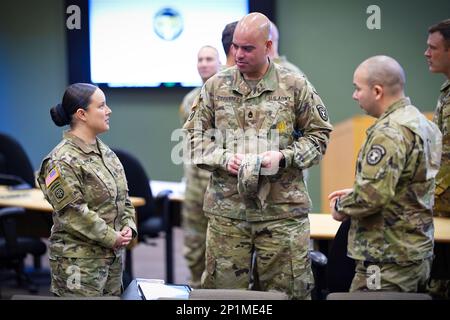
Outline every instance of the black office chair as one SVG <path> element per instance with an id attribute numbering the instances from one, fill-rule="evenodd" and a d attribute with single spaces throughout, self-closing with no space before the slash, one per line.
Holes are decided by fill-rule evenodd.
<path id="1" fill-rule="evenodd" d="M 355 261 L 347 256 L 348 233 L 350 228 L 351 219 L 344 220 L 340 226 L 333 241 L 328 255 L 327 276 L 327 285 L 329 293 L 338 292 L 348 292 L 355 273 L 355 267 L 356 269 Z"/>
<path id="2" fill-rule="evenodd" d="M 37 293 L 37 287 L 28 275 L 24 271 L 24 259 L 27 254 L 39 255 L 40 256 L 46 252 L 46 245 L 42 242 L 37 243 L 31 238 L 17 236 L 16 225 L 17 218 L 25 214 L 25 210 L 22 208 L 9 207 L 11 208 L 6 208 L 0 209 L 0 268 L 12 269 L 15 271 L 17 283 L 21 286 L 26 285 L 31 293 Z"/>
<path id="3" fill-rule="evenodd" d="M 33 169 L 30 161 L 24 150 L 17 140 L 8 135 L 0 133 L 0 174 L 8 175 L 7 179 L 15 178 L 17 185 L 26 183 L 30 188 L 35 186 L 35 181 Z M 0 184 L 5 184 L 4 181 L 0 180 Z"/>
<path id="4" fill-rule="evenodd" d="M 2 133 L 0 133 L 0 185 L 7 185 L 14 189 L 28 189 L 35 186 L 35 181 L 33 169 L 30 161 L 25 151 L 17 140 L 10 136 Z M 33 256 L 35 269 L 41 269 L 41 264 L 42 248 L 46 244 L 36 237 L 25 237 L 19 236 L 19 246 L 26 242 L 26 248 Z M 23 217 L 22 216 L 21 221 L 28 220 Z"/>
<path id="5" fill-rule="evenodd" d="M 130 196 L 141 197 L 145 199 L 146 203 L 144 206 L 136 207 L 138 235 L 138 242 L 148 243 L 150 239 L 159 237 L 161 232 L 165 232 L 165 248 L 166 270 L 166 283 L 173 283 L 173 237 L 169 214 L 169 195 L 171 191 L 166 190 L 154 197 L 151 190 L 150 181 L 142 165 L 138 159 L 127 151 L 115 148 L 114 151 L 123 165 L 127 179 Z M 127 250 L 126 261 L 126 268 L 127 274 L 124 276 L 132 278 L 132 254 L 131 250 Z M 125 279 L 124 281 L 127 285 L 130 279 Z"/>

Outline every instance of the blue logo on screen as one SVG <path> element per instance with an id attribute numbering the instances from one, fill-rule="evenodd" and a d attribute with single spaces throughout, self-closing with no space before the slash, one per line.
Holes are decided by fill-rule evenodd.
<path id="1" fill-rule="evenodd" d="M 179 12 L 172 8 L 163 8 L 156 13 L 154 17 L 153 26 L 155 32 L 162 40 L 170 41 L 174 40 L 180 36 L 183 30 L 183 21 L 181 16 Z"/>

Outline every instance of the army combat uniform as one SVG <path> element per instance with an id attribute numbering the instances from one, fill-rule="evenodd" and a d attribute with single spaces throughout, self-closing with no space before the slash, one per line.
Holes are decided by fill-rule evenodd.
<path id="1" fill-rule="evenodd" d="M 447 80 L 442 86 L 433 120 L 438 126 L 442 134 L 442 151 L 441 166 L 436 179 L 435 201 L 434 210 L 434 215 L 442 217 L 450 217 L 450 80 Z M 432 271 L 432 279 L 430 279 L 429 290 L 432 295 L 437 298 L 443 298 L 450 299 L 450 281 L 449 276 L 450 250 L 447 244 L 436 243 L 434 248 L 435 258 Z"/>
<path id="2" fill-rule="evenodd" d="M 450 217 L 450 80 L 447 80 L 441 88 L 441 92 L 433 120 L 439 128 L 442 134 L 442 153 L 441 166 L 436 179 L 435 203 L 434 208 L 434 212 L 436 216 L 441 216 Z"/>
<path id="3" fill-rule="evenodd" d="M 184 128 L 188 131 L 194 162 L 200 167 L 213 172 L 205 197 L 203 208 L 209 219 L 207 235 L 206 268 L 202 278 L 202 288 L 248 288 L 252 250 L 256 252 L 260 288 L 264 291 L 276 290 L 286 292 L 292 299 L 308 298 L 313 287 L 313 280 L 308 252 L 310 199 L 304 182 L 302 170 L 318 163 L 325 151 L 332 128 L 329 122 L 327 111 L 316 91 L 304 77 L 279 66 L 271 62 L 264 77 L 252 86 L 246 82 L 237 67 L 231 67 L 217 74 L 206 82 Z M 285 157 L 277 173 L 261 175 L 259 191 L 264 191 L 261 197 L 245 196 L 238 191 L 238 177 L 231 175 L 226 169 L 228 160 L 236 153 L 258 154 L 267 150 L 255 148 L 261 140 L 269 146 L 275 133 L 279 136 L 276 146 L 272 150 L 280 151 Z"/>
<path id="4" fill-rule="evenodd" d="M 290 70 L 298 73 L 306 77 L 304 73 L 296 66 L 290 62 L 289 62 L 285 56 L 280 56 L 276 58 L 273 58 L 273 62 L 282 66 Z"/>
<path id="5" fill-rule="evenodd" d="M 205 268 L 205 255 L 206 241 L 207 219 L 203 211 L 203 200 L 209 180 L 210 172 L 199 168 L 194 165 L 188 164 L 184 164 L 184 174 L 186 181 L 186 188 L 184 196 L 183 207 L 182 211 L 184 236 L 184 244 L 183 253 L 191 273 L 190 286 L 195 288 L 199 288 L 202 274 Z M 189 115 L 192 106 L 195 100 L 200 94 L 201 87 L 192 90 L 186 95 L 180 107 L 180 117 L 183 125 L 185 123 Z"/>
<path id="6" fill-rule="evenodd" d="M 135 220 L 135 211 L 129 199 L 126 179 L 123 167 L 116 155 L 99 138 L 94 145 L 87 144 L 69 132 L 65 132 L 62 140 L 43 161 L 39 172 L 38 183 L 46 198 L 53 208 L 53 223 L 50 239 L 49 256 L 52 275 L 51 291 L 59 296 L 88 296 L 117 295 L 121 294 L 124 248 L 113 250 L 116 239 L 116 231 L 121 231 L 126 225 L 132 229 L 134 238 L 137 234 Z"/>
<path id="7" fill-rule="evenodd" d="M 424 291 L 429 275 L 433 250 L 434 230 L 432 212 L 435 177 L 439 167 L 441 152 L 441 135 L 436 125 L 424 117 L 410 102 L 408 98 L 404 98 L 391 105 L 385 112 L 367 131 L 366 140 L 358 156 L 356 168 L 356 179 L 352 193 L 341 198 L 336 204 L 337 212 L 351 217 L 351 224 L 348 237 L 348 256 L 356 260 L 356 271 L 350 291 L 367 290 L 376 290 L 410 292 Z"/>

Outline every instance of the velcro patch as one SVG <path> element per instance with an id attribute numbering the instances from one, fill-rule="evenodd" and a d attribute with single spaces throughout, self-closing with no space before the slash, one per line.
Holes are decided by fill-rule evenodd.
<path id="1" fill-rule="evenodd" d="M 329 118 L 328 115 L 327 109 L 322 105 L 317 105 L 316 107 L 320 117 L 321 117 L 322 120 L 327 121 L 328 121 Z"/>
<path id="2" fill-rule="evenodd" d="M 60 182 L 58 182 L 54 184 L 53 185 L 49 190 L 54 199 L 59 203 L 60 202 L 65 198 L 66 194 L 63 187 Z"/>
<path id="3" fill-rule="evenodd" d="M 196 112 L 196 110 L 192 110 L 189 116 L 187 121 L 191 121 L 193 118 Z"/>
<path id="4" fill-rule="evenodd" d="M 47 188 L 60 176 L 59 172 L 55 166 L 48 174 L 45 179 L 45 183 Z"/>
<path id="5" fill-rule="evenodd" d="M 380 145 L 376 144 L 372 146 L 368 153 L 367 152 L 366 160 L 368 164 L 373 166 L 379 163 L 382 159 L 386 153 L 386 151 L 384 147 Z"/>

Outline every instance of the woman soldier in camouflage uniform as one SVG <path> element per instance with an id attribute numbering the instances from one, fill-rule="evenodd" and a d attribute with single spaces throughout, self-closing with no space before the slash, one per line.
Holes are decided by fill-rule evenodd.
<path id="1" fill-rule="evenodd" d="M 51 291 L 58 296 L 89 296 L 120 295 L 122 287 L 122 277 L 124 249 L 137 234 L 135 222 L 135 211 L 129 199 L 126 179 L 123 167 L 116 155 L 96 135 L 109 130 L 110 109 L 106 104 L 104 93 L 94 85 L 78 83 L 69 86 L 66 90 L 61 103 L 50 110 L 52 119 L 57 126 L 70 125 L 70 130 L 64 132 L 63 139 L 43 160 L 38 176 L 38 183 L 46 198 L 53 207 L 53 226 L 51 232 L 49 254 L 51 273 Z"/>

